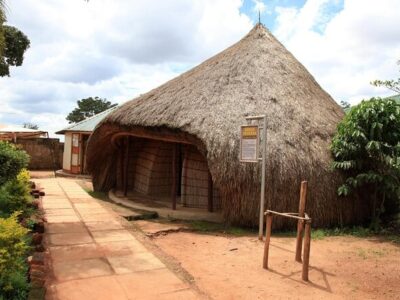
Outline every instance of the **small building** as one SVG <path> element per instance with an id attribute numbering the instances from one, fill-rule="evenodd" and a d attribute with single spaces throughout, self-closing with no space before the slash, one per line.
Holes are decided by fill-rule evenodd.
<path id="1" fill-rule="evenodd" d="M 64 134 L 65 137 L 64 142 L 64 148 L 62 164 L 62 171 L 65 173 L 78 175 L 81 174 L 87 174 L 86 169 L 86 148 L 89 137 L 99 122 L 112 111 L 117 107 L 114 107 L 93 116 L 82 121 L 71 125 L 55 133 L 58 134 Z"/>
<path id="2" fill-rule="evenodd" d="M 267 115 L 266 208 L 278 211 L 298 211 L 300 182 L 307 179 L 309 183 L 307 209 L 315 226 L 330 226 L 360 222 L 367 214 L 362 199 L 342 199 L 337 196 L 337 188 L 341 181 L 340 173 L 331 170 L 332 157 L 330 151 L 330 144 L 338 123 L 344 118 L 344 111 L 321 87 L 301 63 L 261 24 L 257 24 L 242 40 L 199 65 L 153 90 L 121 105 L 106 117 L 95 129 L 89 141 L 87 151 L 87 168 L 92 176 L 94 189 L 103 191 L 116 190 L 116 194 L 135 197 L 138 193 L 143 202 L 149 198 L 164 202 L 174 209 L 196 209 L 205 211 L 219 211 L 226 222 L 250 226 L 257 225 L 260 201 L 260 163 L 247 164 L 239 162 L 240 126 L 246 124 L 246 116 Z M 286 225 L 277 219 L 276 226 Z"/>
<path id="3" fill-rule="evenodd" d="M 43 138 L 48 138 L 48 132 L 40 130 L 34 129 L 26 128 L 22 126 L 14 125 L 8 125 L 0 124 L 0 140 L 12 141 L 12 142 L 16 143 L 18 139 L 22 139 Z"/>

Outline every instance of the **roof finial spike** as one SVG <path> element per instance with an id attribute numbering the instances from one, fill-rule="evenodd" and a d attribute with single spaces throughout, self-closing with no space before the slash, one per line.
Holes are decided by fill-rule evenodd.
<path id="1" fill-rule="evenodd" d="M 261 16 L 260 18 L 261 13 L 260 15 L 260 11 L 259 9 L 258 16 L 258 24 L 261 24 Z"/>

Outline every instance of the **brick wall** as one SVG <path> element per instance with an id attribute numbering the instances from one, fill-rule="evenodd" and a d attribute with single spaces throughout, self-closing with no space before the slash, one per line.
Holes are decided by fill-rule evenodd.
<path id="1" fill-rule="evenodd" d="M 30 162 L 28 168 L 31 170 L 57 170 L 62 168 L 63 147 L 63 143 L 60 142 L 59 139 L 53 138 L 34 138 L 30 139 L 18 139 L 16 143 L 30 155 Z"/>

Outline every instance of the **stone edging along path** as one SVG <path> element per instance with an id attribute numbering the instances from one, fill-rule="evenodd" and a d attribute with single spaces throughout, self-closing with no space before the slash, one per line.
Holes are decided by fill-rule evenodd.
<path id="1" fill-rule="evenodd" d="M 47 287 L 46 299 L 97 299 L 201 299 L 200 295 L 171 271 L 123 226 L 114 212 L 100 204 L 80 187 L 75 181 L 61 178 L 37 179 L 36 182 L 45 190 L 46 194 L 42 199 L 42 204 L 47 222 L 46 226 L 45 242 L 48 249 L 51 273 L 46 283 Z"/>

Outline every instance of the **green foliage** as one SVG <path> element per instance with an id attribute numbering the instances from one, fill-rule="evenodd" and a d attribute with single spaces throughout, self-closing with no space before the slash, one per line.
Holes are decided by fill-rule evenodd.
<path id="1" fill-rule="evenodd" d="M 104 111 L 117 105 L 118 104 L 113 104 L 105 99 L 97 97 L 91 97 L 83 99 L 77 101 L 78 107 L 73 110 L 66 118 L 70 123 L 77 123 Z"/>
<path id="2" fill-rule="evenodd" d="M 0 299 L 26 299 L 29 286 L 26 277 L 27 267 L 26 258 L 29 248 L 27 238 L 28 230 L 20 225 L 18 222 L 18 213 L 14 213 L 13 215 L 5 219 L 0 218 Z"/>
<path id="3" fill-rule="evenodd" d="M 395 92 L 400 94 L 400 76 L 398 79 L 390 80 L 376 80 L 370 83 L 373 85 L 379 87 L 385 87 Z M 400 60 L 396 63 L 399 65 L 400 65 Z"/>
<path id="4" fill-rule="evenodd" d="M 27 36 L 22 32 L 16 28 L 11 26 L 4 25 L 0 25 L 2 28 L 2 32 L 4 46 L 3 49 L 2 54 L 0 57 L 0 76 L 9 76 L 9 66 L 21 66 L 23 62 L 24 56 L 25 51 L 29 48 L 30 42 Z"/>
<path id="5" fill-rule="evenodd" d="M 349 109 L 351 106 L 352 105 L 348 102 L 343 100 L 341 101 L 340 102 L 340 106 L 345 110 Z"/>
<path id="6" fill-rule="evenodd" d="M 29 157 L 25 151 L 19 149 L 14 145 L 4 141 L 0 141 L 0 186 L 7 182 L 7 181 L 15 179 L 17 175 L 22 169 L 27 167 L 29 161 Z"/>
<path id="7" fill-rule="evenodd" d="M 347 196 L 354 192 L 360 193 L 363 189 L 365 199 L 369 197 L 372 213 L 372 221 L 377 223 L 380 213 L 384 212 L 385 201 L 399 201 L 400 195 L 400 105 L 392 100 L 373 98 L 352 108 L 339 125 L 337 133 L 333 139 L 331 149 L 334 157 L 333 168 L 343 171 L 346 176 L 345 183 L 338 188 L 338 195 Z"/>
<path id="8" fill-rule="evenodd" d="M 36 124 L 30 123 L 28 122 L 23 124 L 23 128 L 25 128 L 37 130 L 39 129 L 39 126 Z"/>
<path id="9" fill-rule="evenodd" d="M 32 200 L 32 196 L 30 195 L 29 180 L 29 173 L 24 169 L 18 174 L 17 178 L 6 182 L 4 185 L 0 186 L 0 217 L 5 217 L 9 216 L 16 211 L 21 211 L 24 215 L 28 215 L 30 213 L 29 206 Z"/>

